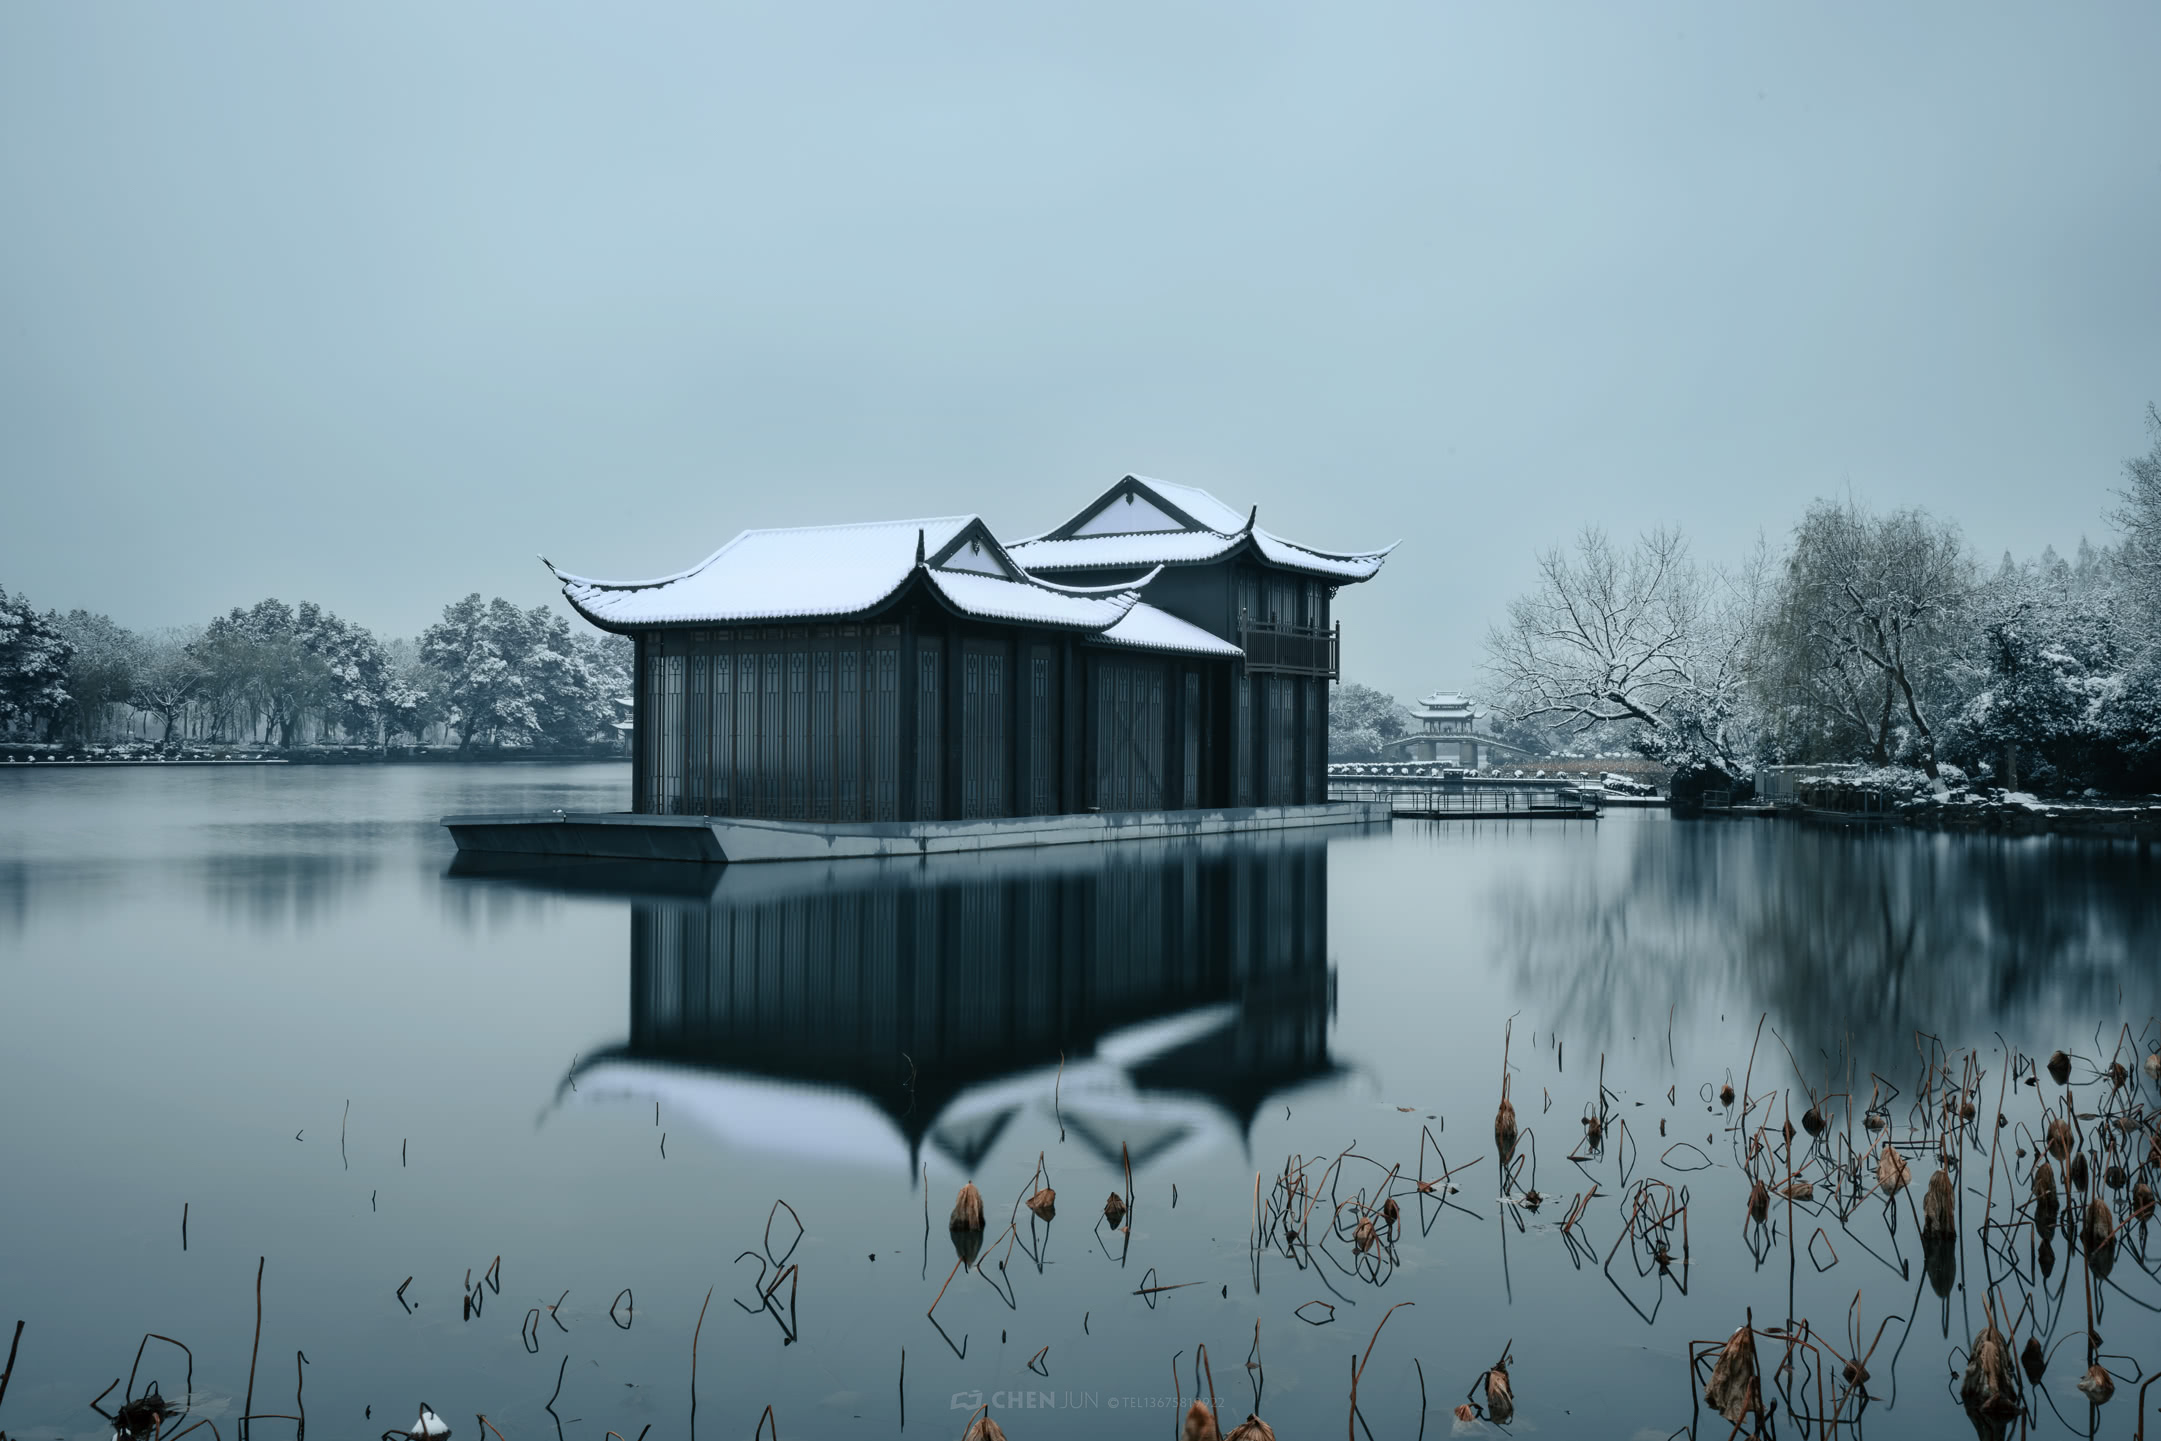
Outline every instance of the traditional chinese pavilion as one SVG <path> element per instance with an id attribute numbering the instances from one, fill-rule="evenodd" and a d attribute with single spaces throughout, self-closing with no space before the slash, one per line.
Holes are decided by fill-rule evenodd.
<path id="1" fill-rule="evenodd" d="M 634 810 L 642 815 L 752 818 L 803 823 L 955 822 L 1090 813 L 1320 805 L 1325 799 L 1327 684 L 1336 677 L 1339 631 L 1329 612 L 1337 587 L 1373 578 L 1389 551 L 1331 552 L 1284 540 L 1204 491 L 1128 475 L 1048 532 L 1006 545 L 974 515 L 742 533 L 689 570 L 643 582 L 606 582 L 555 570 L 568 601 L 594 625 L 635 639 Z"/>

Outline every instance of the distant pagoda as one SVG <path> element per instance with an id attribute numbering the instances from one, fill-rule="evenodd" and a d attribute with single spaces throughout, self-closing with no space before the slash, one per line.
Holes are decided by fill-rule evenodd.
<path id="1" fill-rule="evenodd" d="M 1385 745 L 1396 753 L 1391 759 L 1409 762 L 1432 763 L 1472 770 L 1503 764 L 1522 754 L 1518 748 L 1476 732 L 1477 706 L 1472 699 L 1454 691 L 1438 691 L 1421 699 L 1411 712 L 1420 728 Z"/>

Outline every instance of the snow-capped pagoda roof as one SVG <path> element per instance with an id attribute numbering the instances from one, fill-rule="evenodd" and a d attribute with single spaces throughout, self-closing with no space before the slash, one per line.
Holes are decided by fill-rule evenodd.
<path id="1" fill-rule="evenodd" d="M 1420 699 L 1412 714 L 1420 718 L 1459 718 L 1474 714 L 1476 704 L 1469 698 L 1457 692 L 1436 692 Z"/>
<path id="2" fill-rule="evenodd" d="M 1342 584 L 1367 580 L 1377 573 L 1395 544 L 1368 552 L 1329 552 L 1292 542 L 1256 526 L 1257 508 L 1241 512 L 1205 490 L 1129 474 L 1052 531 L 1010 544 L 1008 554 L 1031 571 L 1046 572 L 1205 564 L 1249 548 L 1270 563 Z"/>
<path id="3" fill-rule="evenodd" d="M 1045 581 L 1023 570 L 976 516 L 949 516 L 884 522 L 744 531 L 704 560 L 681 572 L 644 581 L 614 583 L 571 574 L 547 562 L 573 608 L 597 626 L 620 631 L 651 627 L 842 619 L 866 615 L 887 606 L 918 578 L 939 601 L 962 616 L 1080 631 L 1114 644 L 1205 654 L 1240 654 L 1223 642 L 1140 601 L 1141 591 L 1154 572 L 1122 585 L 1084 588 Z"/>

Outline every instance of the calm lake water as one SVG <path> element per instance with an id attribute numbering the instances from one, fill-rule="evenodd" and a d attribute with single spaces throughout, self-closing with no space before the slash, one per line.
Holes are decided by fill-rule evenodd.
<path id="1" fill-rule="evenodd" d="M 157 1331 L 193 1348 L 192 1410 L 236 1441 L 262 1272 L 255 1411 L 306 1414 L 330 1435 L 371 1438 L 430 1403 L 465 1441 L 581 1436 L 677 1441 L 699 1432 L 747 1438 L 770 1403 L 783 1436 L 896 1435 L 958 1436 L 979 1400 L 1015 1438 L 1172 1434 L 1203 1344 L 1226 1425 L 1255 1406 L 1286 1439 L 1345 1430 L 1353 1366 L 1394 1304 L 1357 1389 L 1373 1437 L 1494 1431 L 1450 1412 L 1509 1345 L 1519 1431 L 1571 1436 L 1727 1435 L 1726 1422 L 1692 1417 L 1686 1344 L 1804 1316 L 1841 1354 L 1879 1334 L 1862 1434 L 1970 1436 L 1955 1391 L 1988 1285 L 2058 1352 L 2035 1404 L 2038 1434 L 2085 1434 L 2082 1265 L 2033 1266 L 2031 1233 L 1924 1265 L 1911 1201 L 1777 1206 L 1766 1230 L 1744 1225 L 1746 1135 L 1833 1091 L 1883 1098 L 1903 1139 L 1930 1059 L 1982 1070 L 1961 1205 L 2001 1217 L 2032 1160 L 1985 1153 L 2003 1085 L 2008 1140 L 2029 1149 L 2049 1084 L 2009 1084 L 2004 1052 L 2071 1051 L 2082 1109 L 2157 1104 L 2137 1062 L 2161 1033 L 2161 856 L 2097 843 L 1831 832 L 1772 822 L 1678 823 L 1651 811 L 1586 823 L 1402 823 L 1389 830 L 838 867 L 505 869 L 456 865 L 441 814 L 627 805 L 627 767 L 0 769 L 0 1334 L 27 1321 L 0 1420 L 10 1437 L 109 1437 L 89 1403 Z M 2104 1358 L 2125 1382 L 2161 1363 L 2161 1266 L 2134 1225 L 2094 1302 Z M 1501 1200 L 1493 1127 L 1507 1026 L 1511 1085 L 1543 1208 Z M 1336 1201 L 1378 1200 L 1393 1166 L 1404 1220 L 1394 1246 L 1318 1238 Z M 1321 1192 L 1303 1247 L 1251 1239 L 1291 1156 Z M 991 1214 L 980 1267 L 958 1272 L 946 1212 L 971 1177 Z M 1686 1264 L 1653 1264 L 1637 1197 L 1689 1205 Z M 153 1340 L 134 1388 L 187 1391 L 186 1358 Z M 1042 1159 L 1059 1200 L 1051 1223 L 1015 1207 Z M 1134 1208 L 1125 1234 L 1100 1220 L 1131 1156 Z M 1716 1089 L 1745 1081 L 1759 1102 L 1744 1132 Z M 1606 1143 L 1576 1161 L 1604 1071 Z M 2110 1434 L 2130 1434 L 2135 1384 L 2100 1413 Z M 2121 1052 L 2134 1078 L 2116 1097 L 2094 1069 Z M 1837 1099 L 1830 1139 L 1870 1137 Z M 1936 1163 L 1915 1141 L 1915 1190 Z"/>

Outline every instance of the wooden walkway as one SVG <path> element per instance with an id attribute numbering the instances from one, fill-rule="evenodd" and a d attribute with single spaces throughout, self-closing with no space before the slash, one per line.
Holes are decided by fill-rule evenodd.
<path id="1" fill-rule="evenodd" d="M 1549 779 L 1489 778 L 1362 777 L 1330 780 L 1329 800 L 1388 804 L 1392 818 L 1470 820 L 1599 819 L 1603 796 Z"/>

